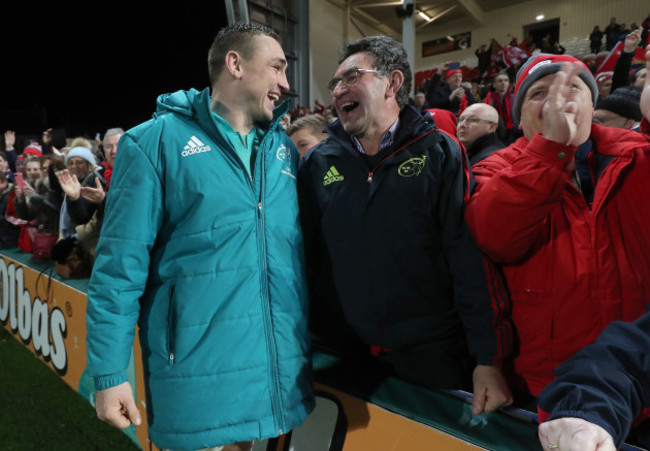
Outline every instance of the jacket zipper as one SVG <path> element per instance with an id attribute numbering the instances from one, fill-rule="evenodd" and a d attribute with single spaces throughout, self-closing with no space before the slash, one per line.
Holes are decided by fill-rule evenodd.
<path id="1" fill-rule="evenodd" d="M 175 364 L 175 331 L 176 327 L 175 308 L 173 300 L 174 294 L 174 285 L 172 285 L 169 297 L 168 325 L 167 332 L 167 339 L 169 356 L 168 357 L 170 366 Z"/>
<path id="2" fill-rule="evenodd" d="M 266 256 L 267 252 L 264 231 L 265 233 L 265 220 L 263 200 L 263 195 L 265 183 L 264 168 L 264 154 L 260 155 L 260 190 L 257 205 L 257 218 L 258 256 L 260 271 L 260 283 L 264 330 L 266 338 L 272 383 L 271 394 L 271 405 L 272 411 L 276 424 L 276 428 L 281 435 L 283 429 L 285 429 L 282 418 L 281 413 L 283 409 L 280 393 L 278 366 L 278 361 L 275 338 L 273 332 L 274 328 L 270 300 L 268 281 L 268 269 L 266 263 Z M 258 152 L 261 152 L 262 146 L 261 143 Z"/>
<path id="3" fill-rule="evenodd" d="M 432 132 L 437 130 L 437 128 L 433 128 L 422 135 L 418 137 L 396 150 L 392 153 L 383 159 L 369 171 L 367 181 L 368 184 L 372 184 L 374 173 L 383 163 L 414 143 L 418 141 L 426 136 Z"/>

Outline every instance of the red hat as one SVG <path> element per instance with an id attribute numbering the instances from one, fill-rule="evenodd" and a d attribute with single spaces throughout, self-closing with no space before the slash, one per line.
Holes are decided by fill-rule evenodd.
<path id="1" fill-rule="evenodd" d="M 461 72 L 460 69 L 452 69 L 447 71 L 446 76 L 447 79 L 454 75 L 455 73 L 460 72 Z"/>
<path id="2" fill-rule="evenodd" d="M 37 157 L 42 157 L 42 149 L 40 145 L 36 142 L 31 142 L 23 151 L 23 155 L 27 156 L 29 154 L 33 155 Z"/>
<path id="3" fill-rule="evenodd" d="M 599 88 L 603 82 L 608 79 L 610 79 L 614 76 L 612 71 L 606 71 L 608 72 L 603 72 L 597 75 L 595 79 L 598 86 Z"/>
<path id="4" fill-rule="evenodd" d="M 585 83 L 591 91 L 593 104 L 595 105 L 598 93 L 598 89 L 593 75 L 586 65 L 580 60 L 572 56 L 564 55 L 540 53 L 536 56 L 529 58 L 520 69 L 517 75 L 515 90 L 515 97 L 513 105 L 513 115 L 519 122 L 521 113 L 521 108 L 526 91 L 536 81 L 547 75 L 557 73 L 562 67 L 563 63 L 572 63 L 576 62 L 580 63 L 582 67 L 578 75 Z"/>

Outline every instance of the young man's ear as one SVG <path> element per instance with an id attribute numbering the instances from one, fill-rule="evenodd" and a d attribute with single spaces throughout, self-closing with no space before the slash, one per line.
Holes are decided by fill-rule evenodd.
<path id="1" fill-rule="evenodd" d="M 226 68 L 230 73 L 234 77 L 238 79 L 242 78 L 243 74 L 242 61 L 243 60 L 241 56 L 237 51 L 231 50 L 226 54 L 225 61 Z"/>

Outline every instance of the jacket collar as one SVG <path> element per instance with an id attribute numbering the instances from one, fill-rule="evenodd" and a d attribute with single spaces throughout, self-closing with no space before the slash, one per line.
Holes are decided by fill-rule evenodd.
<path id="1" fill-rule="evenodd" d="M 415 134 L 422 133 L 434 126 L 434 119 L 428 111 L 421 112 L 411 105 L 405 105 L 400 112 L 399 117 L 400 123 L 392 144 L 388 150 L 392 150 L 401 146 Z M 360 156 L 359 152 L 355 149 L 350 135 L 344 129 L 339 119 L 326 127 L 325 131 L 344 148 L 355 155 Z"/>

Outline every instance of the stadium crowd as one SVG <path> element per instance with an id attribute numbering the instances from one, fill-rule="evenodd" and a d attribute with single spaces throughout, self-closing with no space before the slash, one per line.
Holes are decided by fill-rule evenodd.
<path id="1" fill-rule="evenodd" d="M 528 43 L 518 47 L 524 55 L 514 65 L 493 57 L 493 45 L 477 48 L 479 77 L 466 81 L 463 69 L 450 62 L 415 89 L 413 98 L 399 90 L 412 82 L 408 66 L 395 69 L 381 57 L 394 47 L 390 40 L 365 38 L 345 49 L 330 85 L 332 105 L 299 106 L 286 113 L 280 122 L 302 158 L 297 176 L 312 310 L 320 316 L 313 319 L 314 339 L 371 366 L 422 385 L 475 390 L 474 413 L 490 412 L 510 403 L 535 411 L 539 394 L 554 379 L 553 370 L 591 342 L 611 321 L 634 321 L 646 311 L 650 294 L 648 253 L 650 244 L 647 198 L 650 146 L 649 105 L 642 115 L 641 96 L 650 63 L 639 64 L 637 52 L 645 52 L 650 17 L 640 27 L 619 25 L 614 17 L 602 33 L 596 26 L 590 36 L 592 54 L 621 47 L 611 71 L 600 71 L 593 56 L 574 58 L 548 36 L 539 50 Z M 16 132 L 7 129 L 0 158 L 0 210 L 0 248 L 17 248 L 39 259 L 52 259 L 61 278 L 83 278 L 91 275 L 120 140 L 126 131 L 109 127 L 100 139 L 76 138 L 54 143 L 51 128 L 19 145 Z M 351 111 L 363 108 L 373 126 L 381 121 L 387 130 L 374 143 L 350 124 Z M 394 97 L 378 99 L 367 85 L 380 80 L 369 73 L 387 74 Z M 414 156 L 402 162 L 392 180 L 378 168 L 404 148 Z M 630 440 L 642 445 L 650 444 L 650 423 L 639 415 Z M 362 166 L 364 179 L 348 191 L 333 191 L 356 167 Z M 404 178 L 429 176 L 418 190 L 400 192 Z M 432 355 L 448 369 L 447 374 L 421 363 Z M 366 194 L 373 182 L 390 184 L 396 195 L 380 190 Z M 573 127 L 563 127 L 559 117 L 567 111 L 576 118 Z M 414 202 L 432 206 L 433 214 L 422 214 Z M 436 174 L 424 169 L 427 160 L 436 162 Z M 441 132 L 435 142 L 424 139 L 433 131 Z M 359 93 L 346 103 L 339 100 L 351 92 Z M 433 183 L 439 191 L 432 198 L 428 191 Z M 629 431 L 621 430 L 615 440 L 619 443 Z M 345 163 L 347 154 L 354 154 L 358 161 Z M 373 313 L 379 304 L 385 318 Z M 557 106 L 545 105 L 547 95 Z M 407 249 L 394 244 L 408 240 Z M 339 322 L 343 328 L 326 329 Z"/>

